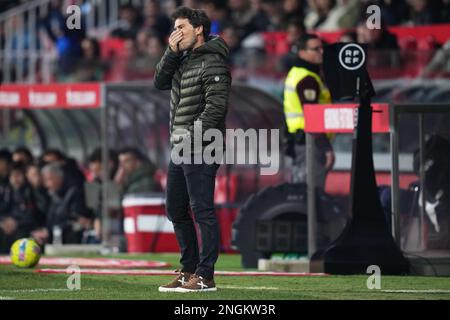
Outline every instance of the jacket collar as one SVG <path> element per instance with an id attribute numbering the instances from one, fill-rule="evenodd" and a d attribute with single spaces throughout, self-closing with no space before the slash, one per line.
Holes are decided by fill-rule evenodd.
<path id="1" fill-rule="evenodd" d="M 304 68 L 309 70 L 315 73 L 320 74 L 320 65 L 311 63 L 298 57 L 294 63 L 294 66 Z"/>

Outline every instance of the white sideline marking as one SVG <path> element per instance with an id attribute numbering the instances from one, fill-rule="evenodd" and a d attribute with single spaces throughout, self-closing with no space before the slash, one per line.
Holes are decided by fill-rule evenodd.
<path id="1" fill-rule="evenodd" d="M 450 290 L 444 290 L 436 289 L 438 290 L 430 289 L 428 290 L 381 290 L 382 292 L 391 293 L 450 293 Z"/>
<path id="2" fill-rule="evenodd" d="M 42 288 L 38 288 L 36 289 L 0 289 L 0 292 L 22 293 L 26 293 L 43 292 L 66 292 L 77 291 L 81 291 L 81 290 L 60 289 L 56 288 L 47 288 L 49 289 Z M 82 289 L 82 291 L 88 291 L 94 290 L 93 288 L 90 288 L 86 289 Z"/>
<path id="3" fill-rule="evenodd" d="M 15 298 L 14 297 L 0 296 L 0 300 L 14 300 Z"/>
<path id="4" fill-rule="evenodd" d="M 258 286 L 251 287 L 247 287 L 228 285 L 220 285 L 219 288 L 231 289 L 235 289 L 252 290 L 280 290 L 280 288 L 276 287 L 256 287 Z"/>

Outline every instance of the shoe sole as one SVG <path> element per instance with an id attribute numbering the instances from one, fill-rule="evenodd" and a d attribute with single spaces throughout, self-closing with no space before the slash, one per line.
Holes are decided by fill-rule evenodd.
<path id="1" fill-rule="evenodd" d="M 217 287 L 205 289 L 197 289 L 199 290 L 193 289 L 188 289 L 179 287 L 175 289 L 175 292 L 179 292 L 183 293 L 190 292 L 210 292 L 217 291 Z"/>
<path id="2" fill-rule="evenodd" d="M 158 290 L 160 292 L 176 292 L 176 289 L 178 288 L 173 288 L 159 287 Z"/>

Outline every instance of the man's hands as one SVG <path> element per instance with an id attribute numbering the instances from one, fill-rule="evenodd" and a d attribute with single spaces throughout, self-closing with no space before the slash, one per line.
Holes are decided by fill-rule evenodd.
<path id="1" fill-rule="evenodd" d="M 168 41 L 169 41 L 169 46 L 171 50 L 175 53 L 179 53 L 179 49 L 178 45 L 179 43 L 182 39 L 183 35 L 181 30 L 176 30 L 171 33 L 171 34 Z"/>

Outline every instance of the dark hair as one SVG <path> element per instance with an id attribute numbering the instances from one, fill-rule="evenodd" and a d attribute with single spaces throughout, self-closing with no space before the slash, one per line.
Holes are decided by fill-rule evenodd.
<path id="1" fill-rule="evenodd" d="M 29 161 L 30 162 L 32 162 L 34 158 L 30 150 L 26 147 L 22 146 L 23 147 L 17 147 L 14 151 L 13 153 L 15 154 L 20 153 L 25 154 Z"/>
<path id="2" fill-rule="evenodd" d="M 102 160 L 102 149 L 100 148 L 96 148 L 90 155 L 88 159 L 89 164 L 90 163 L 95 162 L 101 162 Z M 108 160 L 117 163 L 117 153 L 112 150 L 109 149 L 108 152 Z"/>
<path id="3" fill-rule="evenodd" d="M 303 50 L 307 49 L 307 45 L 308 41 L 313 39 L 317 39 L 321 40 L 321 39 L 318 35 L 306 33 L 307 34 L 302 35 L 300 39 L 295 42 L 293 46 L 293 50 L 294 52 L 298 52 L 299 50 Z"/>
<path id="4" fill-rule="evenodd" d="M 101 50 L 99 41 L 94 38 L 86 38 L 85 40 L 89 42 L 90 42 L 91 46 L 92 45 L 94 53 L 95 58 L 99 58 L 101 53 Z"/>
<path id="5" fill-rule="evenodd" d="M 17 171 L 18 171 L 24 175 L 25 175 L 26 171 L 26 165 L 24 163 L 20 162 L 13 162 L 11 165 L 10 172 Z"/>
<path id="6" fill-rule="evenodd" d="M 303 22 L 304 21 L 302 21 L 298 19 L 290 19 L 287 24 L 287 27 L 292 26 L 293 26 L 301 30 L 301 31 L 306 32 L 306 28 Z"/>
<path id="7" fill-rule="evenodd" d="M 130 154 L 136 159 L 142 161 L 146 161 L 147 159 L 145 155 L 138 149 L 135 147 L 128 146 L 123 148 L 118 152 L 119 155 L 126 154 Z"/>
<path id="8" fill-rule="evenodd" d="M 203 34 L 205 41 L 208 37 L 210 33 L 211 25 L 211 21 L 203 10 L 199 9 L 192 9 L 186 6 L 182 6 L 178 8 L 175 11 L 172 16 L 173 21 L 179 18 L 184 18 L 188 19 L 189 23 L 195 28 L 196 27 L 203 26 Z"/>
<path id="9" fill-rule="evenodd" d="M 68 158 L 64 155 L 63 151 L 62 153 L 59 149 L 48 149 L 43 153 L 42 158 L 46 157 L 44 156 L 52 155 L 56 156 L 58 159 L 59 160 L 65 160 Z"/>
<path id="10" fill-rule="evenodd" d="M 13 162 L 12 161 L 12 156 L 11 152 L 7 149 L 0 149 L 0 160 L 3 160 L 9 163 Z"/>

